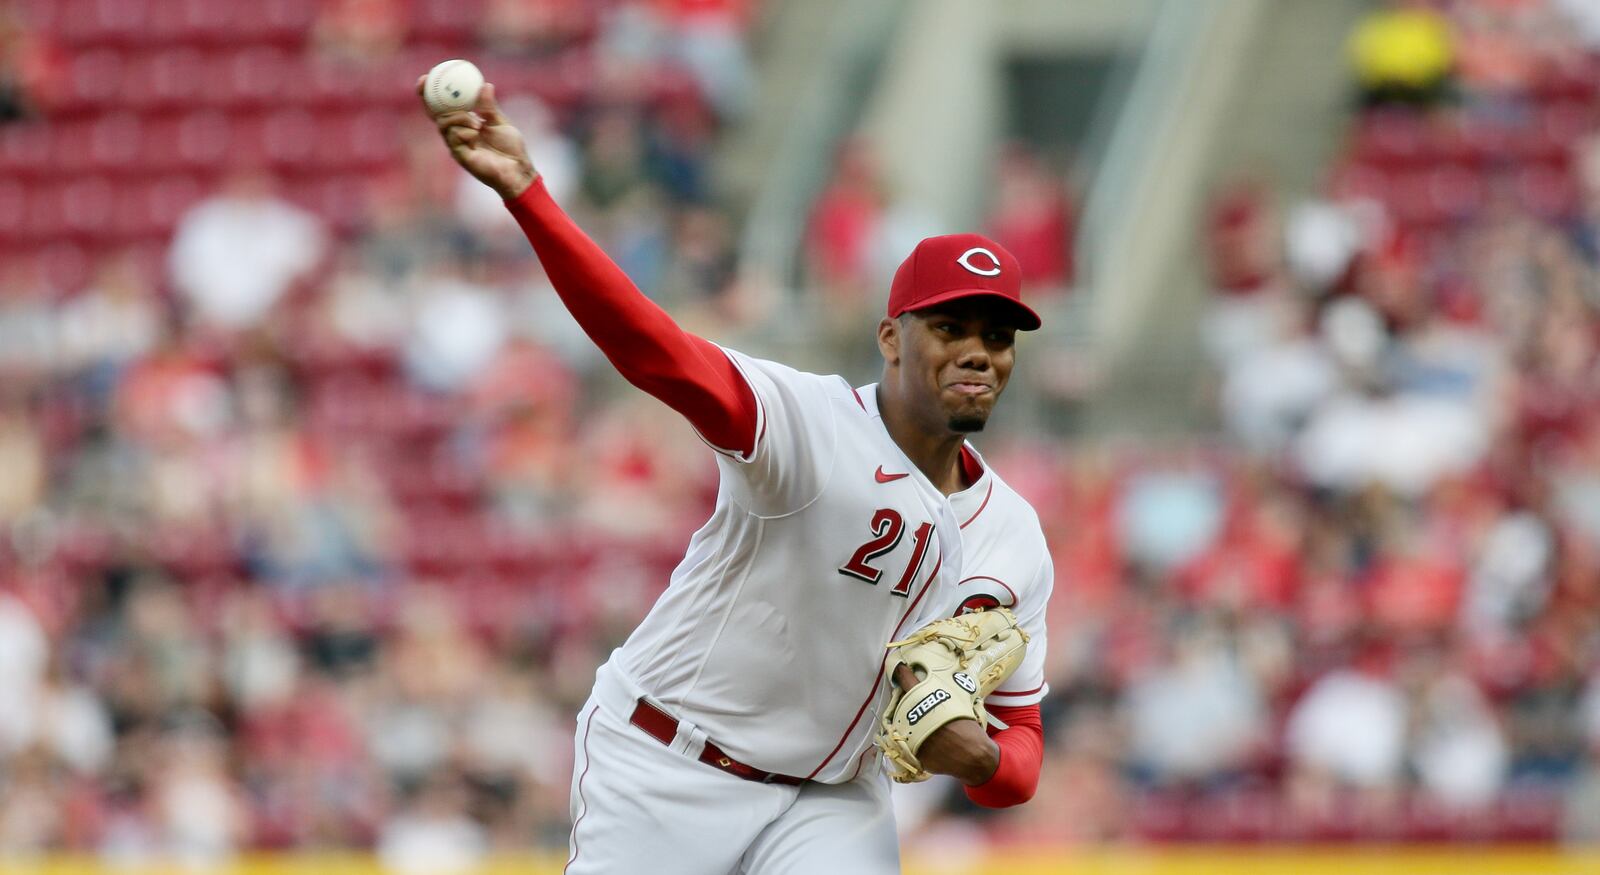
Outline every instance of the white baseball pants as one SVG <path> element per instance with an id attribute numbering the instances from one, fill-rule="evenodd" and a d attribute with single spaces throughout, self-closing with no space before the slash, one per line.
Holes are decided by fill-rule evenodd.
<path id="1" fill-rule="evenodd" d="M 648 872 L 658 875 L 886 875 L 899 872 L 898 846 L 887 778 L 879 769 L 846 784 L 763 784 L 745 780 L 697 761 L 706 736 L 684 722 L 671 748 L 628 722 L 638 697 L 609 665 L 600 670 L 594 691 L 578 716 L 571 798 L 572 829 L 566 875 L 611 875 Z"/>

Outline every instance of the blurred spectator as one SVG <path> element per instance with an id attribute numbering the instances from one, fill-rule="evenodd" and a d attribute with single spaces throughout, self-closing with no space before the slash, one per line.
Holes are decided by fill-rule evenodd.
<path id="1" fill-rule="evenodd" d="M 1600 5 L 1588 0 L 1550 0 L 1551 4 L 1572 27 L 1584 45 L 1592 50 L 1600 48 Z"/>
<path id="2" fill-rule="evenodd" d="M 442 776 L 428 782 L 417 793 L 414 801 L 387 824 L 377 843 L 378 858 L 386 870 L 405 874 L 470 872 L 478 867 L 486 850 L 486 837 L 481 826 L 468 816 L 464 788 L 454 779 Z"/>
<path id="3" fill-rule="evenodd" d="M 593 23 L 591 19 L 592 11 L 584 0 L 487 0 L 478 26 L 479 38 L 486 50 L 507 55 L 544 55 L 565 47 L 583 35 Z M 519 127 L 523 124 L 520 116 L 510 115 L 518 120 Z M 535 166 L 542 167 L 535 152 Z"/>
<path id="4" fill-rule="evenodd" d="M 1130 756 L 1154 781 L 1199 780 L 1221 776 L 1244 765 L 1247 757 L 1264 741 L 1267 727 L 1264 703 L 1256 682 L 1227 649 L 1221 630 L 1198 625 L 1179 634 L 1171 661 L 1129 687 L 1126 693 L 1131 727 Z"/>
<path id="5" fill-rule="evenodd" d="M 428 872 L 567 839 L 571 721 L 593 667 L 653 599 L 716 489 L 714 460 L 673 414 L 623 388 L 559 304 L 498 199 L 463 179 L 424 124 L 354 168 L 314 144 L 273 157 L 300 212 L 242 176 L 217 195 L 199 183 L 229 172 L 220 156 L 149 188 L 113 176 L 114 235 L 72 239 L 94 270 L 84 283 L 31 256 L 1 263 L 0 536 L 0 852 L 94 852 L 117 864 L 173 853 L 205 866 L 246 850 L 376 848 L 390 864 Z M 1039 508 L 1063 582 L 1053 605 L 1046 772 L 1034 803 L 981 821 L 957 816 L 962 800 L 930 782 L 909 827 L 956 858 L 996 842 L 1261 839 L 1600 834 L 1600 687 L 1592 652 L 1600 606 L 1600 335 L 1593 294 L 1600 162 L 1565 152 L 1591 130 L 1592 81 L 1561 2 L 1437 4 L 1462 36 L 1460 104 L 1441 102 L 1440 68 L 1406 61 L 1374 97 L 1428 103 L 1428 124 L 1392 105 L 1361 116 L 1327 193 L 1277 220 L 1278 193 L 1258 174 L 1221 187 L 1203 225 L 1216 293 L 1202 330 L 1219 373 L 1221 435 L 1108 442 L 1027 429 L 985 453 Z M 763 332 L 767 301 L 734 276 L 734 218 L 712 181 L 724 122 L 749 95 L 741 60 L 754 12 L 741 2 L 490 0 L 494 52 L 541 59 L 538 107 L 507 98 L 548 184 L 639 285 L 709 336 Z M 863 321 L 910 242 L 937 229 L 912 205 L 891 200 L 864 143 L 846 146 L 807 229 L 804 257 L 822 321 L 782 326 L 876 366 Z M 1071 280 L 1070 201 L 1038 157 L 1015 152 L 999 167 L 990 225 L 1044 286 Z M 325 39 L 305 48 L 364 61 L 403 57 L 443 36 L 409 33 L 407 3 L 325 3 Z M 382 132 L 385 112 L 362 87 L 317 93 L 336 145 L 345 116 Z M 166 112 L 120 103 L 11 133 L 131 118 L 158 131 Z M 175 303 L 144 257 L 179 216 L 169 262 Z M 261 110 L 217 103 L 231 131 L 250 131 Z M 217 24 L 219 53 L 260 41 Z M 1439 175 L 1428 154 L 1472 164 L 1472 173 Z M 50 32 L 23 40 L 48 61 Z M 1431 18 L 1402 40 L 1439 37 Z"/>
<path id="6" fill-rule="evenodd" d="M 313 29 L 315 43 L 324 56 L 338 61 L 361 64 L 383 61 L 395 53 L 402 45 L 406 28 L 405 5 L 399 0 L 322 0 L 322 9 Z"/>
<path id="7" fill-rule="evenodd" d="M 48 458 L 37 420 L 21 404 L 0 401 L 0 464 L 7 473 L 0 481 L 0 525 L 15 524 L 45 505 L 48 482 Z"/>
<path id="8" fill-rule="evenodd" d="M 169 730 L 162 739 L 161 761 L 153 776 L 154 814 L 163 854 L 185 866 L 197 868 L 214 867 L 231 857 L 247 836 L 246 812 L 226 770 L 226 736 L 208 713 L 184 712 L 179 725 Z"/>
<path id="9" fill-rule="evenodd" d="M 1222 522 L 1222 510 L 1218 485 L 1204 473 L 1184 470 L 1162 471 L 1151 465 L 1151 469 L 1136 473 L 1128 478 L 1119 497 L 1117 520 L 1120 540 L 1129 559 L 1143 566 L 1165 572 L 1184 564 L 1206 549 L 1218 535 Z"/>
<path id="10" fill-rule="evenodd" d="M 713 307 L 724 318 L 741 323 L 745 318 L 735 308 L 736 256 L 732 230 L 724 216 L 712 210 L 689 208 L 681 214 L 672 250 L 675 254 L 660 281 L 660 297 L 667 302 L 679 302 L 695 308 Z"/>
<path id="11" fill-rule="evenodd" d="M 1455 17 L 1455 37 L 1457 65 L 1461 81 L 1478 99 L 1515 97 L 1527 92 L 1541 72 L 1542 61 L 1535 18 L 1541 13 L 1527 5 L 1486 2 L 1462 3 Z"/>
<path id="12" fill-rule="evenodd" d="M 1076 216 L 1063 174 L 1052 170 L 1045 161 L 1021 144 L 1013 144 L 1001 157 L 997 170 L 996 194 L 985 224 L 991 237 L 1016 256 L 1022 269 L 1027 295 L 1036 296 L 1058 293 L 1071 285 L 1074 279 L 1073 241 L 1075 234 Z"/>
<path id="13" fill-rule="evenodd" d="M 1256 453 L 1274 453 L 1284 448 L 1318 406 L 1340 386 L 1338 364 L 1305 323 L 1309 318 L 1299 301 L 1285 299 L 1281 303 L 1263 300 L 1252 304 L 1264 325 L 1241 331 L 1222 328 L 1217 320 L 1206 326 L 1213 336 L 1213 352 L 1223 367 L 1220 406 L 1231 431 Z"/>
<path id="14" fill-rule="evenodd" d="M 753 73 L 747 54 L 746 34 L 752 14 L 750 0 L 654 0 L 674 33 L 677 58 L 694 77 L 700 89 L 722 118 L 730 118 L 739 115 L 752 101 Z"/>
<path id="15" fill-rule="evenodd" d="M 1509 764 L 1507 745 L 1488 703 L 1472 682 L 1458 675 L 1446 674 L 1430 681 L 1423 690 L 1417 708 L 1413 760 L 1422 786 L 1435 797 L 1456 808 L 1482 808 L 1492 803 L 1501 789 Z"/>
<path id="16" fill-rule="evenodd" d="M 1472 411 L 1457 403 L 1414 396 L 1373 394 L 1346 394 L 1331 401 L 1315 413 L 1297 443 L 1296 452 L 1301 467 L 1317 485 L 1351 491 L 1370 484 L 1380 484 L 1409 495 L 1419 495 L 1444 475 L 1465 472 L 1487 452 L 1487 431 Z M 1384 447 L 1383 453 L 1372 453 L 1373 447 Z"/>
<path id="17" fill-rule="evenodd" d="M 871 276 L 872 246 L 887 199 L 871 147 L 864 140 L 853 140 L 840 147 L 832 180 L 828 183 L 813 210 L 807 234 L 806 253 L 809 276 L 829 297 L 860 296 Z"/>
<path id="18" fill-rule="evenodd" d="M 51 291 L 35 265 L 21 259 L 8 259 L 9 264 L 0 264 L 0 288 L 5 292 L 0 298 L 0 371 L 16 378 L 40 377 L 59 366 L 52 319 L 54 310 Z"/>
<path id="19" fill-rule="evenodd" d="M 1384 221 L 1381 206 L 1371 201 L 1339 201 L 1311 200 L 1297 205 L 1290 212 L 1284 228 L 1284 252 L 1286 263 L 1294 279 L 1310 291 L 1318 294 L 1331 291 L 1347 277 L 1357 259 L 1382 233 L 1378 226 Z"/>
<path id="20" fill-rule="evenodd" d="M 58 319 L 58 350 L 61 365 L 72 372 L 103 371 L 102 377 L 113 375 L 154 348 L 164 328 L 164 316 L 155 291 L 130 257 L 109 258 L 100 265 L 89 286 L 61 304 Z"/>
<path id="21" fill-rule="evenodd" d="M 590 202 L 602 210 L 612 208 L 645 182 L 644 147 L 641 126 L 635 117 L 626 111 L 612 110 L 599 116 L 590 127 L 583 159 L 582 191 Z"/>
<path id="22" fill-rule="evenodd" d="M 1207 243 L 1211 265 L 1213 289 L 1224 294 L 1245 295 L 1266 289 L 1278 280 L 1279 263 L 1279 240 L 1278 221 L 1270 187 L 1264 178 L 1250 174 L 1242 174 L 1226 182 L 1211 198 L 1206 219 Z"/>
<path id="23" fill-rule="evenodd" d="M 441 272 L 435 276 L 419 279 L 414 293 L 416 300 L 412 330 L 406 349 L 406 359 L 410 373 L 420 385 L 436 390 L 449 391 L 462 389 L 493 359 L 506 339 L 506 326 L 501 303 L 493 292 L 464 278 Z"/>
<path id="24" fill-rule="evenodd" d="M 54 86 L 66 74 L 67 56 L 50 38 L 27 29 L 14 3 L 0 4 L 0 124 L 47 112 L 58 97 L 61 88 Z"/>
<path id="25" fill-rule="evenodd" d="M 10 703 L 0 709 L 0 753 L 17 753 L 29 745 L 38 730 L 36 724 L 39 716 L 35 706 L 49 661 L 48 639 L 31 610 L 18 599 L 0 592 L 0 658 L 0 702 Z"/>
<path id="26" fill-rule="evenodd" d="M 1407 727 L 1407 707 L 1403 694 L 1379 667 L 1370 666 L 1365 670 L 1336 670 L 1315 682 L 1291 711 L 1286 728 L 1286 747 L 1303 789 L 1319 787 L 1326 789 L 1346 785 L 1370 789 L 1388 789 L 1396 786 L 1402 775 Z"/>
<path id="27" fill-rule="evenodd" d="M 1455 64 L 1456 49 L 1450 21 L 1429 7 L 1427 0 L 1392 0 L 1386 7 L 1369 13 L 1359 24 L 1349 40 L 1348 48 L 1360 86 L 1363 101 L 1370 105 L 1390 102 L 1423 106 L 1435 104 L 1447 96 Z"/>
<path id="28" fill-rule="evenodd" d="M 1492 635 L 1511 635 L 1521 624 L 1542 612 L 1549 598 L 1556 545 L 1555 534 L 1541 518 L 1529 512 L 1513 512 L 1501 516 L 1483 538 L 1463 605 L 1463 622 L 1468 628 Z"/>
<path id="29" fill-rule="evenodd" d="M 327 242 L 322 224 L 313 216 L 274 196 L 270 178 L 254 171 L 235 174 L 217 196 L 192 207 L 176 228 L 169 256 L 169 267 L 176 285 L 202 322 L 224 329 L 242 329 L 256 325 L 293 284 L 319 263 Z"/>

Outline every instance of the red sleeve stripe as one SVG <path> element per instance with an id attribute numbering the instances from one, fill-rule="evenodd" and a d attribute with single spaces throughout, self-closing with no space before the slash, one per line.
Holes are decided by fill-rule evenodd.
<path id="1" fill-rule="evenodd" d="M 1018 692 L 1006 691 L 993 691 L 989 696 L 1003 696 L 1020 697 L 1038 694 L 1044 689 L 1044 684 L 1042 684 L 1030 690 Z"/>
<path id="2" fill-rule="evenodd" d="M 991 480 L 983 500 L 979 507 L 970 518 L 968 518 L 965 522 L 961 523 L 959 527 L 964 529 L 980 515 L 986 507 L 992 495 L 994 484 Z"/>
<path id="3" fill-rule="evenodd" d="M 696 435 L 709 447 L 716 452 L 740 463 L 747 463 L 753 459 L 765 434 L 768 419 L 764 409 L 764 403 L 744 369 L 736 359 L 725 350 L 720 350 L 746 384 L 755 403 L 758 426 L 756 436 L 748 453 L 740 453 L 717 445 L 700 433 L 698 426 L 695 426 Z"/>

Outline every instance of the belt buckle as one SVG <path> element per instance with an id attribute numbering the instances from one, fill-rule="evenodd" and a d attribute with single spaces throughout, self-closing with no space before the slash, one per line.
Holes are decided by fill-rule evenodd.
<path id="1" fill-rule="evenodd" d="M 721 768 L 729 768 L 732 764 L 731 758 L 724 756 L 717 759 L 717 765 Z"/>

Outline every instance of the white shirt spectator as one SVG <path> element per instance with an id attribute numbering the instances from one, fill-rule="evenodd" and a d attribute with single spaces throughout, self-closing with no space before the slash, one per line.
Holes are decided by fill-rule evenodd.
<path id="1" fill-rule="evenodd" d="M 23 603 L 8 595 L 0 594 L 0 753 L 14 752 L 32 741 L 35 736 L 39 716 L 37 704 L 39 691 L 48 663 L 48 638 L 33 614 Z"/>
<path id="2" fill-rule="evenodd" d="M 105 768 L 110 762 L 115 742 L 110 714 L 101 699 L 87 686 L 73 685 L 49 689 L 43 697 L 41 703 L 40 737 L 59 758 L 81 774 L 94 774 Z"/>
<path id="3" fill-rule="evenodd" d="M 1582 42 L 1591 49 L 1600 49 L 1600 0 L 1554 0 L 1553 4 L 1572 26 Z"/>
<path id="4" fill-rule="evenodd" d="M 1597 669 L 1591 677 L 1581 701 L 1579 709 L 1580 730 L 1591 747 L 1600 749 L 1600 669 Z"/>
<path id="5" fill-rule="evenodd" d="M 1286 728 L 1289 755 L 1300 766 L 1323 770 L 1344 781 L 1366 787 L 1382 787 L 1399 779 L 1403 762 L 1407 716 L 1406 702 L 1394 684 L 1353 670 L 1336 670 L 1317 681 L 1291 711 Z"/>
<path id="6" fill-rule="evenodd" d="M 256 184 L 244 183 L 233 193 L 226 193 L 197 204 L 178 224 L 169 255 L 169 266 L 175 284 L 203 321 L 229 330 L 251 327 L 279 300 L 293 282 L 314 267 L 321 258 L 326 242 L 322 223 L 311 214 L 260 190 Z"/>
<path id="7" fill-rule="evenodd" d="M 1470 578 L 1463 606 L 1463 618 L 1469 627 L 1485 630 L 1505 629 L 1521 619 L 1536 614 L 1544 605 L 1550 589 L 1549 568 L 1554 557 L 1555 537 L 1547 524 L 1536 515 L 1526 512 L 1505 514 L 1497 521 L 1484 539 Z"/>
<path id="8" fill-rule="evenodd" d="M 1367 232 L 1358 216 L 1360 208 L 1323 201 L 1309 201 L 1296 206 L 1288 214 L 1284 229 L 1286 262 L 1292 274 L 1301 282 L 1313 289 L 1327 289 L 1348 269 L 1352 260 L 1368 241 Z"/>
<path id="9" fill-rule="evenodd" d="M 1488 427 L 1468 403 L 1428 397 L 1404 396 L 1371 399 L 1348 394 L 1320 408 L 1296 443 L 1295 456 L 1310 480 L 1327 487 L 1348 490 L 1379 482 L 1404 495 L 1419 495 L 1444 474 L 1467 470 L 1485 454 L 1489 441 Z"/>
<path id="10" fill-rule="evenodd" d="M 378 839 L 376 851 L 385 871 L 407 875 L 446 875 L 473 871 L 480 866 L 489 844 L 481 826 L 462 813 L 453 813 L 419 811 L 396 816 L 385 825 Z"/>
<path id="11" fill-rule="evenodd" d="M 189 867 L 202 869 L 216 866 L 235 852 L 246 827 L 246 815 L 221 763 L 223 753 L 221 739 L 186 737 L 176 741 L 167 767 L 161 772 L 155 794 L 155 808 L 162 832 L 164 851 Z"/>
<path id="12" fill-rule="evenodd" d="M 540 701 L 502 680 L 503 688 L 490 692 L 476 700 L 467 712 L 461 735 L 463 746 L 479 769 L 529 777 L 558 786 L 566 777 L 563 771 L 569 764 L 561 754 L 561 743 L 564 739 L 564 722 Z"/>
<path id="13" fill-rule="evenodd" d="M 1299 424 L 1313 408 L 1338 388 L 1339 380 L 1337 368 L 1323 349 L 1308 337 L 1263 348 L 1241 357 L 1226 371 L 1222 392 L 1222 405 L 1231 430 L 1253 449 L 1262 452 L 1271 452 L 1281 448 L 1290 440 Z"/>
<path id="14" fill-rule="evenodd" d="M 1201 778 L 1236 764 L 1259 737 L 1264 713 L 1260 695 L 1254 680 L 1224 653 L 1211 650 L 1193 654 L 1135 683 L 1128 692 L 1128 707 L 1132 731 L 1131 746 L 1137 760 L 1165 777 Z"/>
<path id="15" fill-rule="evenodd" d="M 1433 682 L 1424 693 L 1419 708 L 1415 748 L 1412 759 L 1422 785 L 1430 794 L 1449 804 L 1460 807 L 1480 807 L 1493 802 L 1501 788 L 1509 761 L 1507 745 L 1490 707 L 1476 687 L 1462 676 L 1450 675 Z"/>
<path id="16" fill-rule="evenodd" d="M 1286 332 L 1300 316 L 1301 307 L 1288 290 L 1272 287 L 1244 296 L 1217 296 L 1209 303 L 1201 325 L 1201 337 L 1210 359 L 1226 373 L 1247 359 L 1271 349 L 1286 338 Z"/>
<path id="17" fill-rule="evenodd" d="M 397 702 L 378 708 L 366 722 L 366 736 L 369 752 L 388 771 L 413 778 L 424 775 L 443 761 L 449 753 L 452 742 L 451 729 L 445 716 L 436 709 L 421 704 Z"/>
<path id="18" fill-rule="evenodd" d="M 411 336 L 406 351 L 406 360 L 412 376 L 429 388 L 448 391 L 462 387 L 492 361 L 508 337 L 505 309 L 497 296 L 488 290 L 459 280 L 445 278 L 429 283 L 421 291 L 415 311 Z"/>
<path id="19" fill-rule="evenodd" d="M 98 282 L 63 304 L 59 311 L 57 325 L 57 345 L 62 364 L 73 369 L 102 364 L 120 365 L 139 358 L 154 347 L 161 333 L 161 316 L 154 299 L 154 291 L 145 285 L 128 268 L 118 267 L 103 274 Z"/>

